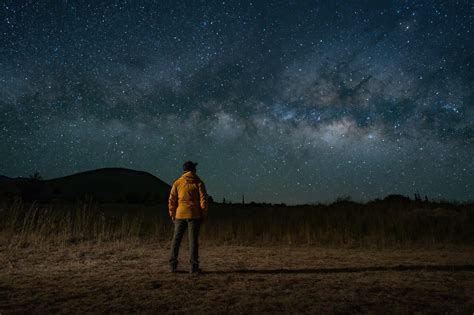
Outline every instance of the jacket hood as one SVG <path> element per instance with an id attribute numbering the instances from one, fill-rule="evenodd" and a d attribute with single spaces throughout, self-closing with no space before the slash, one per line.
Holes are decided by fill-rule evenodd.
<path id="1" fill-rule="evenodd" d="M 201 182 L 201 180 L 194 172 L 190 171 L 185 171 L 183 175 L 180 177 L 183 178 L 186 182 L 191 183 L 197 183 Z"/>

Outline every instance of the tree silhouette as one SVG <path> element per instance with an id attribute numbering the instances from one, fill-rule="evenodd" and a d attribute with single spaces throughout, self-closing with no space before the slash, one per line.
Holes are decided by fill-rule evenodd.
<path id="1" fill-rule="evenodd" d="M 43 179 L 43 178 L 39 173 L 37 170 L 36 172 L 30 175 L 29 178 L 30 180 L 35 181 L 39 181 Z"/>
<path id="2" fill-rule="evenodd" d="M 23 180 L 21 180 L 18 184 L 19 189 L 20 187 L 21 195 L 22 199 L 29 202 L 33 201 L 38 199 L 40 194 L 43 189 L 42 177 L 37 170 L 36 172 L 32 174 L 27 178 Z"/>

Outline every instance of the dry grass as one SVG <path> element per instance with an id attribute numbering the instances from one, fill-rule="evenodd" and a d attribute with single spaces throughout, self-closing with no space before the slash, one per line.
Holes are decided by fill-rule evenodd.
<path id="1" fill-rule="evenodd" d="M 195 278 L 184 272 L 188 266 L 187 243 L 183 244 L 179 268 L 183 273 L 171 274 L 167 270 L 168 244 L 114 242 L 93 245 L 86 243 L 64 247 L 53 246 L 41 249 L 29 247 L 16 249 L 0 247 L 0 313 L 101 312 L 126 313 L 133 312 L 262 313 L 307 313 L 324 312 L 377 313 L 382 312 L 471 313 L 474 309 L 474 252 L 472 247 L 442 247 L 429 250 L 416 248 L 392 250 L 381 250 L 326 248 L 310 246 L 270 246 L 264 247 L 214 246 L 202 241 L 201 264 L 205 273 Z"/>
<path id="2" fill-rule="evenodd" d="M 418 245 L 429 247 L 437 246 L 441 244 L 474 245 L 474 205 L 458 205 L 427 203 L 392 204 L 388 203 L 368 204 L 339 203 L 327 206 L 323 205 L 287 207 L 283 206 L 233 205 L 211 204 L 209 221 L 203 226 L 201 238 L 218 245 L 305 245 L 377 248 L 400 247 Z M 138 240 L 159 243 L 167 242 L 172 231 L 173 227 L 167 213 L 166 205 L 155 205 L 151 206 L 108 204 L 97 205 L 88 203 L 75 205 L 51 204 L 26 204 L 18 201 L 10 204 L 0 204 L 0 244 L 12 248 L 32 246 L 39 247 L 52 243 L 62 246 L 88 241 L 99 243 L 105 242 Z"/>

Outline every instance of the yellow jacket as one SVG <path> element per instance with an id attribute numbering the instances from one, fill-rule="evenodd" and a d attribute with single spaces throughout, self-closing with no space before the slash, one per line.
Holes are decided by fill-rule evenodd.
<path id="1" fill-rule="evenodd" d="M 186 219 L 206 217 L 208 208 L 207 192 L 204 184 L 200 178 L 192 171 L 186 171 L 182 176 L 173 183 L 169 197 L 168 204 L 169 212 L 170 216 L 179 219 Z"/>

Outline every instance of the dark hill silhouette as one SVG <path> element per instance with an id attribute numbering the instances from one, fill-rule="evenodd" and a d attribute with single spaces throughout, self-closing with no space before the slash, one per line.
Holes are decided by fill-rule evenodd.
<path id="1" fill-rule="evenodd" d="M 40 180 L 31 178 L 13 179 L 0 182 L 0 195 L 5 198 L 12 197 L 19 195 L 26 201 L 31 201 L 36 200 L 41 202 L 45 202 L 53 200 L 72 201 L 81 200 L 89 198 L 97 202 L 122 202 L 133 203 L 146 202 L 161 203 L 166 202 L 171 187 L 166 183 L 153 175 L 146 172 L 122 168 L 104 168 L 79 173 L 59 178 L 47 180 Z"/>
<path id="2" fill-rule="evenodd" d="M 10 181 L 14 179 L 11 178 L 6 176 L 0 175 L 0 182 Z"/>

